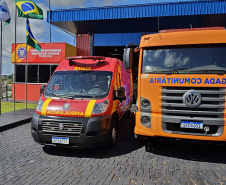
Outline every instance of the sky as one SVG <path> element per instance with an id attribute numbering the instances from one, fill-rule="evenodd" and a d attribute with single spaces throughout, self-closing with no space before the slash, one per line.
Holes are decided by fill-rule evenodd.
<path id="1" fill-rule="evenodd" d="M 63 9 L 86 8 L 93 7 L 112 6 L 125 5 L 138 4 L 157 3 L 182 2 L 189 1 L 193 0 L 51 0 L 50 3 L 51 10 Z M 13 73 L 13 65 L 11 62 L 11 47 L 15 40 L 15 0 L 5 0 L 9 8 L 11 16 L 11 21 L 9 25 L 4 25 L 2 29 L 3 29 L 3 42 L 2 40 L 3 48 L 2 71 L 2 75 L 8 75 Z M 39 43 L 49 42 L 49 36 L 50 34 L 49 29 L 49 25 L 47 22 L 47 13 L 49 5 L 49 0 L 33 0 L 33 2 L 37 4 L 43 10 L 44 18 L 45 19 L 41 20 L 29 19 L 30 23 L 31 30 L 34 36 Z M 72 36 L 53 26 L 51 26 L 51 42 L 65 42 L 72 45 L 75 45 L 75 40 Z M 17 38 L 16 36 L 17 43 L 25 43 L 26 37 L 25 32 L 26 34 L 26 27 L 25 18 L 18 18 L 17 16 L 16 21 L 17 21 L 16 32 Z"/>

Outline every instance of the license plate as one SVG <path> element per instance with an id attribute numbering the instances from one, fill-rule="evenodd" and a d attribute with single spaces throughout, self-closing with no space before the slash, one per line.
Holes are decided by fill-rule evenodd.
<path id="1" fill-rule="evenodd" d="M 186 128 L 199 129 L 203 129 L 203 122 L 195 122 L 185 121 L 181 121 L 181 123 L 180 127 L 182 128 Z"/>
<path id="2" fill-rule="evenodd" d="M 69 138 L 57 137 L 52 137 L 52 143 L 61 144 L 69 144 Z"/>

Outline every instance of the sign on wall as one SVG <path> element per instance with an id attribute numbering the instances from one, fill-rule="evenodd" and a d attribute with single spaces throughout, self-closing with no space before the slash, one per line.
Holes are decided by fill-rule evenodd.
<path id="1" fill-rule="evenodd" d="M 74 57 L 76 54 L 76 47 L 71 46 L 65 43 L 41 43 L 41 52 L 40 52 L 33 48 L 29 46 L 27 46 L 28 53 L 27 54 L 27 59 L 28 63 L 59 63 L 64 59 L 67 57 L 66 54 L 66 49 L 71 51 L 72 54 L 74 49 Z M 16 63 L 26 63 L 26 44 L 17 44 L 16 47 Z M 12 55 L 11 60 L 12 58 L 12 63 L 14 63 L 15 48 L 15 44 L 13 44 L 12 47 Z"/>

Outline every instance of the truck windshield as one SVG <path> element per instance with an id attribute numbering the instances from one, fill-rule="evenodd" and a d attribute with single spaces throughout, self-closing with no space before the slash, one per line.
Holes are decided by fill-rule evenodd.
<path id="1" fill-rule="evenodd" d="M 49 97 L 55 97 L 68 99 L 83 98 L 102 98 L 107 96 L 109 92 L 112 76 L 112 72 L 104 71 L 58 71 L 53 74 L 53 75 L 46 88 L 44 92 L 44 96 Z"/>
<path id="2" fill-rule="evenodd" d="M 226 47 L 213 46 L 209 45 L 203 46 L 197 46 L 193 45 L 192 47 L 176 47 L 178 48 L 173 47 L 153 49 L 149 48 L 144 48 L 143 52 L 142 73 L 167 73 L 165 74 L 173 73 L 177 73 L 190 74 L 188 73 L 197 74 L 211 74 L 226 73 Z"/>

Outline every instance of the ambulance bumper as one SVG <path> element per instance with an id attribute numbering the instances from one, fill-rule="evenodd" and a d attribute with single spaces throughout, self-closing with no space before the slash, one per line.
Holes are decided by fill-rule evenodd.
<path id="1" fill-rule="evenodd" d="M 44 145 L 51 146 L 82 148 L 96 147 L 106 145 L 107 140 L 109 133 L 111 121 L 111 115 L 107 115 L 99 117 L 82 118 L 66 117 L 61 117 L 45 116 L 39 115 L 35 113 L 32 118 L 31 127 L 31 133 L 34 140 L 39 143 Z M 68 140 L 65 142 L 63 141 Z"/>

